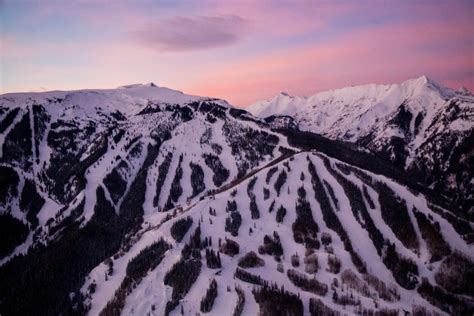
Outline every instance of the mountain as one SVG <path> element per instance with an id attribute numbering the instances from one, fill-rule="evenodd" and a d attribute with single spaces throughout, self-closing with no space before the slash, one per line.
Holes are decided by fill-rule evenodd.
<path id="1" fill-rule="evenodd" d="M 474 213 L 474 184 L 472 180 L 474 172 L 474 95 L 464 88 L 457 91 L 444 87 L 425 76 L 409 80 L 400 84 L 384 85 L 369 84 L 322 92 L 310 97 L 291 96 L 285 93 L 281 93 L 271 100 L 258 102 L 248 107 L 248 111 L 259 117 L 283 116 L 291 116 L 300 129 L 320 134 L 330 138 L 350 142 L 367 149 L 385 158 L 406 171 L 417 180 L 445 195 L 453 204 L 460 215 L 473 219 Z"/>
<path id="2" fill-rule="evenodd" d="M 208 313 L 214 315 L 340 315 L 348 313 L 397 314 L 404 311 L 427 315 L 435 313 L 464 314 L 474 312 L 472 278 L 474 274 L 473 224 L 452 212 L 443 197 L 384 159 L 349 144 L 297 129 L 290 116 L 265 120 L 233 107 L 223 100 L 188 95 L 150 83 L 124 86 L 116 89 L 7 94 L 0 96 L 0 233 L 0 313 L 7 315 L 155 315 Z"/>

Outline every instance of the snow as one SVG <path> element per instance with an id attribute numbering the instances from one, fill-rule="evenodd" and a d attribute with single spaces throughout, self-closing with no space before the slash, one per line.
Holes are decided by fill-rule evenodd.
<path id="1" fill-rule="evenodd" d="M 294 243 L 291 229 L 291 225 L 296 218 L 294 207 L 295 191 L 300 185 L 304 185 L 313 212 L 313 216 L 321 231 L 331 231 L 325 226 L 318 203 L 315 199 L 307 170 L 306 153 L 294 155 L 293 161 L 288 160 L 291 170 L 278 198 L 272 190 L 269 200 L 263 200 L 263 187 L 272 187 L 274 180 L 267 185 L 265 179 L 268 169 L 264 168 L 256 174 L 257 180 L 254 189 L 260 211 L 260 219 L 250 220 L 249 201 L 246 191 L 247 185 L 251 178 L 215 196 L 215 199 L 207 197 L 171 221 L 165 223 L 158 229 L 144 235 L 137 244 L 142 248 L 146 245 L 162 236 L 168 236 L 168 231 L 174 221 L 185 216 L 192 216 L 194 223 L 190 233 L 203 216 L 201 226 L 202 236 L 212 236 L 215 249 L 217 240 L 227 235 L 224 229 L 226 201 L 230 199 L 236 200 L 243 219 L 238 237 L 232 238 L 240 243 L 240 254 L 233 258 L 222 255 L 223 268 L 219 275 L 214 274 L 217 270 L 207 269 L 204 259 L 201 275 L 181 302 L 187 315 L 199 312 L 199 302 L 207 289 L 210 279 L 215 278 L 218 283 L 218 296 L 210 315 L 231 314 L 237 299 L 234 287 L 237 283 L 244 289 L 246 296 L 244 314 L 255 314 L 258 308 L 251 292 L 253 286 L 233 278 L 238 259 L 251 250 L 256 251 L 258 246 L 262 243 L 264 234 L 270 235 L 277 230 L 285 253 L 282 259 L 285 271 L 291 267 L 290 258 L 292 253 L 299 253 L 302 261 L 305 251 L 303 245 Z M 122 315 L 141 315 L 149 313 L 153 315 L 161 315 L 171 294 L 171 289 L 163 285 L 164 275 L 179 258 L 184 241 L 180 244 L 168 239 L 173 246 L 165 258 L 132 292 L 127 299 Z M 390 272 L 382 263 L 366 232 L 357 222 L 350 210 L 350 206 L 342 188 L 326 169 L 320 158 L 310 154 L 310 158 L 316 166 L 319 175 L 331 185 L 337 195 L 340 205 L 340 210 L 337 214 L 351 239 L 359 241 L 353 245 L 368 265 L 369 272 L 388 283 L 396 284 Z M 276 271 L 277 264 L 271 256 L 260 255 L 265 261 L 265 267 L 248 269 L 251 273 L 260 275 L 265 279 L 284 285 L 285 289 L 299 293 L 305 305 L 305 315 L 309 314 L 308 301 L 312 294 L 299 290 L 283 275 Z M 395 242 L 397 249 L 403 254 L 411 257 L 421 265 L 425 259 L 424 248 L 420 258 L 404 247 L 383 221 L 380 215 L 380 206 L 376 202 L 376 208 L 370 211 L 375 223 L 387 238 Z M 383 306 L 394 308 L 403 308 L 414 303 L 432 308 L 418 294 L 408 290 L 400 289 L 401 301 L 391 303 L 380 301 Z M 342 260 L 342 270 L 349 268 L 356 271 L 337 234 L 331 232 L 335 254 Z M 319 258 L 320 268 L 316 276 L 319 281 L 329 284 L 334 276 L 325 270 L 327 255 L 322 249 L 317 252 Z M 268 214 L 268 206 L 274 198 L 277 206 L 284 205 L 288 211 L 283 223 L 278 225 L 274 224 L 276 210 Z M 369 174 L 374 178 L 387 183 L 403 198 L 418 204 L 417 197 L 412 195 L 408 190 L 400 191 L 393 182 L 380 176 Z M 110 299 L 112 291 L 110 287 L 99 283 L 98 288 L 99 294 L 94 295 L 93 302 L 105 300 L 102 290 Z M 331 301 L 329 292 L 322 300 L 332 308 L 346 313 L 353 311 L 349 306 L 345 310 Z M 372 301 L 361 296 L 364 306 L 373 308 Z M 208 216 L 209 207 L 216 208 L 217 217 Z M 433 279 L 433 273 L 423 269 L 420 274 Z M 100 308 L 95 307 L 89 314 L 96 315 Z M 285 169 L 283 161 L 276 165 L 280 170 Z M 346 176 L 352 181 L 361 184 L 354 176 Z M 179 305 L 171 315 L 180 315 Z M 132 257 L 127 254 L 126 259 L 120 259 L 123 264 Z M 304 264 L 296 269 L 304 274 Z M 229 197 L 232 190 L 237 190 L 235 197 Z M 369 192 L 377 202 L 375 190 Z M 305 175 L 305 181 L 299 179 L 302 171 Z M 136 254 L 139 248 L 134 247 L 131 253 Z M 123 268 L 117 268 L 117 274 L 122 273 Z M 157 216 L 152 214 L 147 221 L 153 222 L 152 217 Z M 462 251 L 473 250 L 463 242 L 467 248 Z M 249 228 L 253 228 L 253 233 L 248 235 Z M 229 293 L 226 289 L 227 285 L 232 289 Z M 155 311 L 152 311 L 151 305 L 155 305 Z M 113 278 L 124 279 L 118 275 Z M 338 160 L 330 159 L 333 164 Z M 425 206 L 423 211 L 430 212 Z M 213 225 L 208 221 L 212 217 Z M 110 284 L 119 284 L 109 280 Z M 119 263 L 115 261 L 114 268 Z M 442 225 L 448 224 L 444 220 Z M 422 242 L 421 247 L 426 247 Z"/>
<path id="2" fill-rule="evenodd" d="M 38 221 L 41 226 L 45 225 L 48 220 L 48 219 L 52 218 L 57 214 L 61 207 L 61 205 L 47 196 L 43 196 L 44 199 L 45 197 L 45 202 L 43 206 L 37 215 Z"/>
<path id="3" fill-rule="evenodd" d="M 16 93 L 9 93 L 0 95 L 0 105 L 4 105 L 8 107 L 14 105 L 23 105 L 35 103 L 41 104 L 48 103 L 51 107 L 55 107 L 57 111 L 61 111 L 64 107 L 68 107 L 73 111 L 67 116 L 78 115 L 96 115 L 96 108 L 100 108 L 103 111 L 108 111 L 113 112 L 117 110 L 128 116 L 135 115 L 147 105 L 149 101 L 154 102 L 172 104 L 182 104 L 195 101 L 207 100 L 208 98 L 190 95 L 185 94 L 179 91 L 163 87 L 159 87 L 152 83 L 149 84 L 137 84 L 120 87 L 117 89 L 88 89 L 72 91 L 59 91 Z M 53 101 L 55 99 L 63 99 L 59 105 Z M 226 102 L 219 101 L 219 104 L 229 106 Z"/>
<path id="4" fill-rule="evenodd" d="M 281 93 L 271 100 L 259 101 L 245 109 L 258 117 L 266 117 L 272 115 L 288 115 L 292 116 L 301 129 L 324 135 L 330 138 L 356 142 L 367 136 L 374 135 L 371 140 L 380 147 L 394 136 L 407 140 L 408 159 L 407 166 L 418 155 L 417 150 L 428 140 L 432 138 L 433 131 L 442 128 L 444 133 L 450 133 L 454 131 L 468 131 L 474 128 L 473 120 L 465 116 L 454 121 L 448 126 L 434 124 L 451 100 L 463 101 L 466 105 L 468 114 L 474 107 L 474 96 L 466 93 L 461 94 L 451 89 L 442 86 L 426 76 L 405 81 L 400 84 L 382 85 L 371 84 L 358 86 L 354 86 L 321 92 L 309 97 L 292 96 Z M 391 119 L 396 115 L 402 103 L 412 115 L 408 133 L 391 123 Z M 417 130 L 415 127 L 415 120 L 420 112 L 423 117 Z"/>
<path id="5" fill-rule="evenodd" d="M 156 103 L 158 107 L 168 104 L 184 105 L 190 102 L 209 100 L 148 83 L 123 86 L 118 89 L 63 91 L 23 94 L 9 94 L 0 96 L 0 104 L 22 107 L 20 113 L 26 113 L 34 102 L 44 103 L 51 118 L 47 132 L 58 119 L 73 120 L 83 129 L 89 121 L 98 125 L 96 136 L 105 132 L 110 126 L 123 128 L 127 132 L 117 144 L 109 138 L 107 153 L 88 168 L 85 174 L 86 186 L 71 202 L 63 205 L 49 196 L 44 186 L 40 193 L 47 201 L 37 216 L 44 236 L 52 226 L 58 225 L 85 199 L 82 226 L 94 215 L 97 199 L 96 192 L 99 187 L 104 188 L 106 199 L 112 201 L 103 179 L 122 162 L 127 166 L 117 171 L 127 183 L 125 197 L 147 155 L 148 144 L 154 144 L 153 131 L 170 131 L 171 138 L 163 140 L 158 157 L 147 170 L 143 226 L 134 238 L 131 248 L 114 256 L 114 273 L 105 279 L 107 265 L 103 262 L 90 271 L 81 288 L 84 295 L 94 281 L 98 286 L 88 302 L 91 304 L 90 315 L 98 315 L 112 298 L 125 277 L 128 262 L 146 247 L 163 237 L 172 247 L 159 265 L 147 274 L 128 296 L 122 315 L 163 314 L 166 303 L 171 298 L 171 289 L 163 284 L 163 277 L 180 258 L 182 248 L 192 232 L 200 221 L 202 235 L 212 237 L 215 251 L 219 239 L 230 238 L 240 243 L 240 254 L 232 258 L 222 254 L 223 267 L 221 273 L 207 268 L 204 259 L 200 276 L 180 304 L 188 315 L 199 312 L 199 303 L 213 277 L 218 281 L 218 295 L 210 315 L 231 315 L 237 300 L 235 284 L 242 286 L 246 296 L 244 315 L 257 315 L 258 307 L 252 293 L 253 286 L 233 278 L 239 259 L 249 251 L 257 251 L 265 236 L 278 232 L 285 253 L 281 261 L 286 271 L 291 268 L 306 275 L 303 264 L 296 268 L 291 266 L 291 254 L 298 253 L 302 263 L 306 247 L 294 241 L 292 227 L 296 219 L 295 207 L 298 187 L 304 186 L 314 219 L 321 231 L 331 233 L 334 253 L 342 262 L 341 270 L 350 269 L 360 276 L 339 236 L 325 225 L 320 204 L 316 200 L 308 168 L 307 156 L 313 163 L 319 175 L 335 192 L 338 202 L 336 214 L 346 231 L 355 249 L 367 265 L 368 271 L 388 284 L 396 284 L 391 271 L 384 265 L 373 244 L 367 231 L 353 215 L 349 199 L 343 188 L 327 169 L 319 153 L 302 152 L 290 145 L 285 137 L 255 122 L 239 120 L 226 113 L 225 120 L 242 130 L 246 128 L 263 131 L 278 137 L 280 146 L 294 149 L 298 153 L 273 165 L 280 155 L 277 145 L 272 155 L 261 157 L 252 169 L 256 173 L 241 182 L 232 182 L 238 174 L 237 164 L 244 153 L 233 153 L 229 141 L 223 133 L 224 119 L 212 124 L 206 120 L 206 114 L 196 111 L 192 120 L 183 123 L 171 113 L 165 111 L 136 115 L 150 103 Z M 446 99 L 456 95 L 453 91 L 442 87 L 425 76 L 396 85 L 366 85 L 323 92 L 311 97 L 294 97 L 282 92 L 272 100 L 259 102 L 248 109 L 262 116 L 278 113 L 294 115 L 302 127 L 335 138 L 344 138 L 353 141 L 375 129 L 378 133 L 377 142 L 382 145 L 387 138 L 404 135 L 401 130 L 386 123 L 394 116 L 396 108 L 407 99 L 410 112 L 426 114 L 420 128 L 426 132 L 429 124 L 445 107 Z M 451 247 L 473 258 L 474 246 L 466 243 L 446 220 L 431 210 L 424 197 L 383 176 L 361 171 L 370 177 L 387 185 L 406 203 L 420 243 L 420 254 L 407 249 L 383 220 L 377 194 L 372 188 L 367 189 L 375 204 L 375 209 L 368 208 L 369 214 L 384 237 L 394 244 L 399 253 L 414 260 L 420 269 L 420 275 L 434 281 L 437 264 L 431 272 L 427 266 L 429 252 L 411 210 L 415 207 L 421 212 L 431 215 L 440 225 L 442 234 Z M 183 155 L 181 185 L 183 192 L 176 204 L 184 208 L 159 213 L 152 203 L 155 197 L 158 168 L 168 153 L 172 153 L 173 157 L 160 194 L 158 209 L 163 207 L 167 201 L 180 155 Z M 265 261 L 265 267 L 250 268 L 249 271 L 300 295 L 304 304 L 305 316 L 309 314 L 308 300 L 316 295 L 300 290 L 277 270 L 277 263 L 272 256 L 260 255 Z M 223 149 L 218 158 L 231 175 L 216 194 L 208 196 L 207 191 L 217 189 L 212 181 L 213 171 L 204 163 L 203 154 L 216 154 L 212 146 L 215 142 Z M 232 237 L 225 231 L 226 203 L 231 199 L 236 201 L 243 218 L 238 237 Z M 20 175 L 20 192 L 26 178 L 34 180 L 51 158 L 52 152 L 45 135 L 39 145 L 39 162 L 32 173 L 16 169 Z M 403 308 L 415 302 L 437 311 L 415 292 L 399 288 L 402 300 L 392 303 L 378 300 L 382 307 Z M 187 216 L 193 217 L 193 225 L 180 244 L 170 237 L 170 229 L 175 221 Z M 316 251 L 321 269 L 314 276 L 320 281 L 328 285 L 338 276 L 327 271 L 329 253 L 322 247 Z M 190 162 L 199 164 L 204 172 L 205 191 L 192 198 Z M 256 182 L 253 190 L 260 213 L 260 219 L 251 219 L 247 186 L 255 176 Z M 331 289 L 322 299 L 326 305 L 343 313 L 354 313 L 354 308 L 337 305 L 331 300 Z M 273 188 L 280 170 L 286 170 L 288 177 L 278 197 Z M 127 117 L 126 121 L 109 125 L 108 116 L 118 110 Z M 463 131 L 473 128 L 464 119 L 452 121 L 450 128 Z M 23 253 L 34 244 L 32 231 L 26 241 L 15 249 L 14 254 Z M 81 160 L 92 153 L 93 143 L 86 139 L 82 143 Z M 128 142 L 140 136 L 141 149 L 137 155 L 132 155 L 133 145 L 126 149 Z M 288 211 L 282 223 L 275 222 L 276 210 L 283 205 Z M 24 220 L 26 215 L 19 210 L 18 201 L 11 203 L 14 216 Z M 424 135 L 414 137 L 411 144 L 413 152 L 424 142 Z M 340 174 L 360 188 L 363 183 L 353 174 Z M 279 171 L 266 183 L 266 173 L 275 166 Z M 373 299 L 361 297 L 364 307 L 374 308 Z M 208 142 L 201 144 L 201 136 L 211 130 Z M 21 114 L 0 138 L 0 142 L 19 120 Z M 270 197 L 264 200 L 263 189 L 270 188 Z M 336 171 L 337 158 L 327 157 Z M 209 207 L 216 209 L 217 216 L 209 216 Z M 269 214 L 268 209 L 274 199 L 275 203 L 274 211 Z M 57 217 L 56 221 L 48 228 L 47 221 Z M 181 310 L 179 305 L 171 314 L 178 315 Z M 410 124 L 410 131 L 415 129 L 414 116 Z M 123 198 L 114 206 L 118 213 Z M 0 260 L 0 265 L 10 260 L 10 256 Z M 160 224 L 167 214 L 173 218 Z M 218 104 L 229 107 L 225 101 L 217 100 Z M 302 172 L 305 180 L 299 179 Z M 61 102 L 51 101 L 60 98 Z M 60 232 L 50 238 L 56 238 Z"/>
<path id="6" fill-rule="evenodd" d="M 339 204 L 339 210 L 336 214 L 341 222 L 342 225 L 348 234 L 351 241 L 358 241 L 353 243 L 353 247 L 367 265 L 368 272 L 375 275 L 383 280 L 395 283 L 393 277 L 383 264 L 379 257 L 375 248 L 366 230 L 359 224 L 353 214 L 349 200 L 340 184 L 332 176 L 325 167 L 323 162 L 320 158 L 312 157 L 311 158 L 319 174 L 330 184 L 338 198 Z"/>
<path id="7" fill-rule="evenodd" d="M 0 260 L 0 267 L 6 263 L 14 257 L 22 254 L 26 254 L 29 249 L 33 244 L 33 237 L 34 233 L 32 230 L 28 235 L 25 241 L 14 249 L 12 253 L 4 257 Z"/>
<path id="8" fill-rule="evenodd" d="M 4 134 L 0 134 L 0 158 L 3 157 L 3 145 L 5 141 L 6 137 L 18 122 L 22 119 L 23 115 L 25 115 L 26 111 L 20 110 L 17 115 L 14 119 L 12 124 L 10 124 L 7 128 L 3 133 Z"/>

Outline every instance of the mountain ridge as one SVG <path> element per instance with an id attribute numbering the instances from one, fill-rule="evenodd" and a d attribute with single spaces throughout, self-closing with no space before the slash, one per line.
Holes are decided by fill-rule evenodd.
<path id="1" fill-rule="evenodd" d="M 42 95 L 0 95 L 0 131 L 2 152 L 0 158 L 0 229 L 5 236 L 0 242 L 0 313 L 15 315 L 35 314 L 92 315 L 168 315 L 208 313 L 215 315 L 273 313 L 308 315 L 380 312 L 394 314 L 406 309 L 423 313 L 472 313 L 472 287 L 466 281 L 472 273 L 472 223 L 443 206 L 431 191 L 413 181 L 388 161 L 354 145 L 299 130 L 287 122 L 266 121 L 218 99 L 190 96 L 149 85 L 133 86 L 123 89 L 47 93 Z"/>
<path id="2" fill-rule="evenodd" d="M 453 198 L 457 206 L 465 212 L 473 213 L 472 203 L 474 199 L 472 193 L 464 198 L 460 192 L 472 192 L 473 187 L 470 181 L 474 171 L 468 162 L 473 162 L 474 114 L 474 95 L 464 90 L 455 91 L 441 86 L 433 80 L 425 76 L 408 80 L 400 84 L 384 85 L 369 84 L 321 92 L 310 97 L 298 97 L 279 95 L 268 101 L 261 101 L 249 106 L 247 110 L 260 117 L 275 115 L 290 115 L 300 129 L 320 134 L 330 138 L 351 142 L 383 156 L 430 186 Z M 456 178 L 457 184 L 448 178 Z M 452 150 L 456 155 L 450 155 Z"/>
<path id="3" fill-rule="evenodd" d="M 408 79 L 399 84 L 379 84 L 373 83 L 357 85 L 353 85 L 346 87 L 321 91 L 310 96 L 305 96 L 291 95 L 286 92 L 280 92 L 273 99 L 258 101 L 245 107 L 248 111 L 257 116 L 269 116 L 267 112 L 263 113 L 261 112 L 265 110 L 265 103 L 274 103 L 278 98 L 287 97 L 295 99 L 308 100 L 316 99 L 319 97 L 323 98 L 324 96 L 334 94 L 343 94 L 355 91 L 380 90 L 385 92 L 398 87 L 413 91 L 426 87 L 432 87 L 439 91 L 446 98 L 452 97 L 455 91 L 449 88 L 443 87 L 432 79 L 425 75 L 421 76 L 413 79 Z M 466 88 L 465 92 L 469 92 Z"/>

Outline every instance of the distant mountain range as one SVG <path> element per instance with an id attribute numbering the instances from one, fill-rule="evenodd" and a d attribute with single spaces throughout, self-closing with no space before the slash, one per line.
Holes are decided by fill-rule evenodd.
<path id="1" fill-rule="evenodd" d="M 262 101 L 248 108 L 256 116 L 219 99 L 187 95 L 152 83 L 129 85 L 114 89 L 1 94 L 0 100 L 0 314 L 5 315 L 228 315 L 397 315 L 406 312 L 416 315 L 474 313 L 474 237 L 472 215 L 473 96 L 468 91 L 451 91 L 423 77 L 397 85 L 385 86 L 369 85 L 325 92 L 306 98 L 281 94 L 271 101 Z"/>
<path id="2" fill-rule="evenodd" d="M 461 213 L 468 214 L 472 221 L 474 214 L 474 184 L 472 180 L 474 172 L 474 95 L 463 87 L 456 91 L 442 86 L 425 76 L 398 84 L 386 85 L 363 85 L 322 92 L 309 97 L 291 96 L 285 93 L 281 93 L 271 100 L 256 102 L 245 109 L 259 117 L 265 117 L 286 115 L 293 117 L 293 123 L 303 130 L 320 134 L 332 139 L 336 139 L 353 143 L 385 158 L 406 171 L 417 180 L 443 194 L 454 203 Z"/>

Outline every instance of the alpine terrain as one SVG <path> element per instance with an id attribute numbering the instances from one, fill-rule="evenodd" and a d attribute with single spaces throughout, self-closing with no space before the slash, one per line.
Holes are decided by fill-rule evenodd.
<path id="1" fill-rule="evenodd" d="M 324 92 L 308 98 L 281 94 L 271 101 L 258 102 L 247 109 L 256 116 L 218 99 L 188 95 L 150 83 L 131 85 L 109 90 L 87 90 L 5 94 L 0 97 L 0 315 L 368 315 L 470 315 L 474 314 L 473 149 L 474 96 L 466 91 L 453 91 L 423 77 L 396 85 L 383 86 L 369 85 Z"/>
<path id="2" fill-rule="evenodd" d="M 314 132 L 330 138 L 345 141 L 367 149 L 392 162 L 418 181 L 445 195 L 457 208 L 461 216 L 468 216 L 472 222 L 474 215 L 474 184 L 472 180 L 474 172 L 474 95 L 463 87 L 456 91 L 442 86 L 424 75 L 398 84 L 353 86 L 336 90 L 322 92 L 310 97 L 289 96 L 283 92 L 270 101 L 259 101 L 246 109 L 258 117 L 266 117 L 288 115 L 294 119 L 293 123 L 303 130 Z"/>

